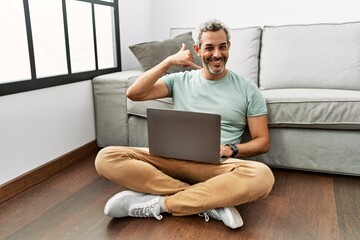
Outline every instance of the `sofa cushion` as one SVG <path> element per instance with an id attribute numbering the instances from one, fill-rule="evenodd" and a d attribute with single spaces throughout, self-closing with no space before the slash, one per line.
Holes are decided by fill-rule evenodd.
<path id="1" fill-rule="evenodd" d="M 260 69 L 260 89 L 267 89 L 290 88 L 314 88 L 333 89 L 360 90 L 360 22 L 352 23 L 332 24 L 293 25 L 283 26 L 265 26 L 263 30 Z"/>
<path id="2" fill-rule="evenodd" d="M 262 92 L 266 100 L 268 109 L 269 126 L 274 127 L 292 127 L 311 128 L 334 129 L 360 129 L 360 92 L 358 91 L 323 89 L 275 89 L 271 90 L 263 90 Z"/>
<path id="3" fill-rule="evenodd" d="M 130 46 L 129 47 L 133 53 L 139 61 L 142 67 L 145 71 L 151 69 L 162 61 L 167 57 L 178 52 L 180 49 L 183 43 L 185 43 L 187 48 L 191 51 L 194 58 L 194 63 L 200 66 L 202 65 L 200 58 L 196 54 L 193 48 L 194 42 L 191 32 L 187 32 L 177 36 L 173 39 L 168 39 L 160 42 L 156 41 L 142 43 Z M 178 66 L 173 66 L 168 69 L 167 73 L 172 73 L 187 70 L 191 70 L 194 68 L 188 67 L 186 68 Z"/>
<path id="4" fill-rule="evenodd" d="M 244 77 L 245 78 L 250 79 L 254 81 L 254 83 L 258 85 L 258 68 L 260 45 L 260 40 L 262 31 L 261 27 L 248 27 L 250 28 L 245 28 L 229 29 L 230 33 L 230 37 L 231 45 L 229 52 L 229 59 L 227 63 L 227 68 Z M 181 33 L 191 31 L 195 32 L 195 28 L 172 28 L 170 32 L 171 37 Z M 193 38 L 198 37 L 193 34 Z"/>
<path id="5" fill-rule="evenodd" d="M 173 106 L 172 98 L 164 98 L 162 99 L 153 100 L 141 101 L 131 101 L 129 98 L 127 101 L 127 107 L 128 107 L 127 111 L 129 115 L 133 115 L 141 117 L 146 117 L 146 109 L 150 107 L 153 108 L 172 108 Z"/>

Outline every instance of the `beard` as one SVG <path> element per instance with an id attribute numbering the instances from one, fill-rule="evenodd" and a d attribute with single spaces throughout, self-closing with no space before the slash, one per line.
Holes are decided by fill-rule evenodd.
<path id="1" fill-rule="evenodd" d="M 225 66 L 227 61 L 227 57 L 222 57 L 218 58 L 214 57 L 212 57 L 203 62 L 206 68 L 207 68 L 210 73 L 214 75 L 218 75 L 222 73 L 225 69 Z M 213 62 L 218 62 L 214 64 L 217 66 L 213 67 L 211 63 L 215 63 Z M 217 65 L 221 65 L 221 67 L 219 66 Z"/>

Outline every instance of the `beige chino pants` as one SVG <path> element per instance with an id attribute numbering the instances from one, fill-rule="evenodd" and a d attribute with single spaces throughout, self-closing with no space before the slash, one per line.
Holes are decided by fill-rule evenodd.
<path id="1" fill-rule="evenodd" d="M 231 158 L 218 165 L 201 163 L 164 158 L 150 155 L 146 148 L 123 147 L 107 147 L 99 151 L 95 161 L 95 165 L 99 174 L 113 182 L 132 190 L 149 194 L 165 196 L 165 206 L 173 215 L 178 216 L 195 214 L 203 212 L 207 210 L 220 207 L 235 206 L 266 197 L 270 192 L 274 183 L 274 177 L 271 171 L 265 164 L 258 162 L 235 159 Z"/>

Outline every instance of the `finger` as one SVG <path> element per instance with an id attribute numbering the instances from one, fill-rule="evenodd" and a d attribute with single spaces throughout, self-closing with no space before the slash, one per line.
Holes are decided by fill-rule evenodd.
<path id="1" fill-rule="evenodd" d="M 186 46 L 185 43 L 182 43 L 182 47 L 181 47 L 180 51 L 185 50 L 186 50 Z"/>
<path id="2" fill-rule="evenodd" d="M 189 66 L 194 68 L 195 69 L 200 69 L 203 67 L 201 67 L 196 64 L 192 62 L 188 62 L 188 64 Z"/>
<path id="3" fill-rule="evenodd" d="M 189 61 L 185 64 L 181 66 L 184 67 L 191 67 L 195 69 L 201 69 L 203 68 L 190 61 Z"/>

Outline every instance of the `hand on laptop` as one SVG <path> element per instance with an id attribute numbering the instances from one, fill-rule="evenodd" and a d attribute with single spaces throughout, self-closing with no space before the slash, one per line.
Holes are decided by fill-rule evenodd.
<path id="1" fill-rule="evenodd" d="M 228 146 L 226 146 L 222 144 L 220 146 L 220 157 L 231 157 L 233 153 L 233 150 Z"/>

